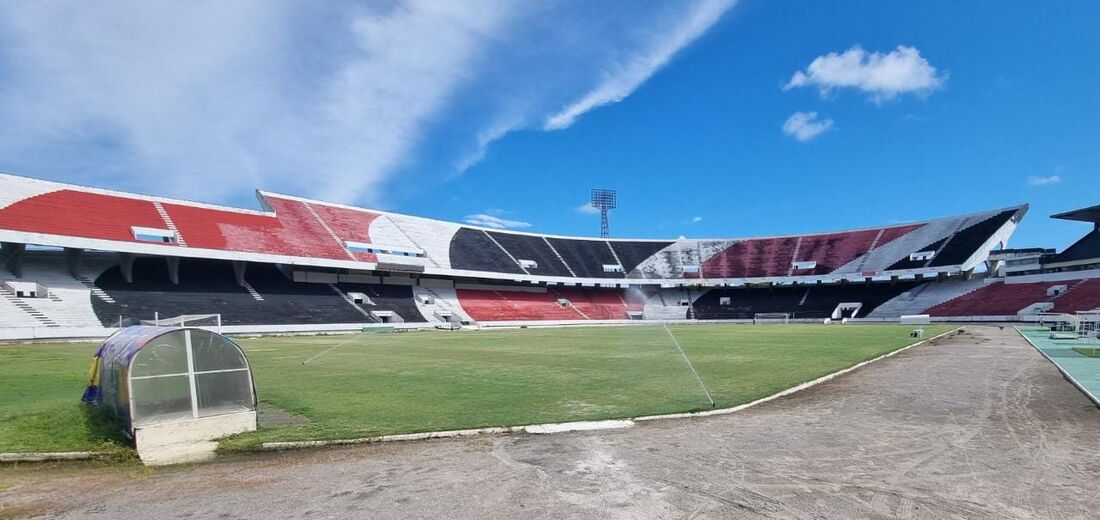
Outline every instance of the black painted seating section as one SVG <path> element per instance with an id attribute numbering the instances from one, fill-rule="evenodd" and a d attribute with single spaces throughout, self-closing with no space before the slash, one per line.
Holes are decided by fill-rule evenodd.
<path id="1" fill-rule="evenodd" d="M 984 243 L 1014 215 L 1017 210 L 1006 210 L 969 227 L 956 234 L 936 256 L 932 259 L 931 266 L 948 266 L 961 264 L 971 257 L 978 248 Z"/>
<path id="2" fill-rule="evenodd" d="M 359 292 L 368 296 L 373 305 L 364 303 L 359 306 L 363 309 L 369 311 L 392 311 L 401 317 L 404 322 L 425 322 L 426 320 L 418 309 L 415 303 L 412 286 L 369 284 L 341 283 L 337 285 L 346 294 L 352 292 Z"/>
<path id="3" fill-rule="evenodd" d="M 692 305 L 696 318 L 705 320 L 722 319 L 752 319 L 756 313 L 788 313 L 792 319 L 823 319 L 831 316 L 833 310 L 841 303 L 862 303 L 858 316 L 865 316 L 883 303 L 916 286 L 916 282 L 884 283 L 827 285 L 815 285 L 763 288 L 711 289 L 695 300 Z M 730 297 L 730 305 L 719 305 L 722 297 Z"/>
<path id="4" fill-rule="evenodd" d="M 461 228 L 453 236 L 450 245 L 450 259 L 451 267 L 455 269 L 518 274 L 524 274 L 516 263 L 481 230 L 466 228 Z"/>
<path id="5" fill-rule="evenodd" d="M 607 242 L 598 240 L 584 240 L 553 238 L 548 238 L 549 242 L 571 268 L 578 277 L 593 278 L 625 278 L 625 273 L 604 272 L 603 265 L 613 265 L 617 263 Z"/>
<path id="6" fill-rule="evenodd" d="M 644 261 L 666 247 L 672 245 L 672 242 L 645 242 L 623 241 L 609 241 L 610 244 L 621 262 L 625 272 L 629 273 Z"/>
<path id="7" fill-rule="evenodd" d="M 117 326 L 120 317 L 152 320 L 156 312 L 164 319 L 186 314 L 221 314 L 223 325 L 254 325 L 359 323 L 372 322 L 326 284 L 297 283 L 287 278 L 276 266 L 268 264 L 249 264 L 245 278 L 264 300 L 258 301 L 245 289 L 237 285 L 230 261 L 181 259 L 179 285 L 170 283 L 165 259 L 156 258 L 138 258 L 133 263 L 133 283 L 124 282 L 119 266 L 111 267 L 97 278 L 96 285 L 113 298 L 114 304 L 92 297 L 93 310 L 104 326 Z M 367 310 L 392 310 L 408 321 L 423 321 L 413 299 L 411 287 L 346 284 L 370 296 L 378 305 Z"/>
<path id="8" fill-rule="evenodd" d="M 568 269 L 557 257 L 542 237 L 498 232 L 487 232 L 517 260 L 531 260 L 537 262 L 538 268 L 526 268 L 527 272 L 534 275 L 559 276 L 567 277 L 572 276 Z"/>

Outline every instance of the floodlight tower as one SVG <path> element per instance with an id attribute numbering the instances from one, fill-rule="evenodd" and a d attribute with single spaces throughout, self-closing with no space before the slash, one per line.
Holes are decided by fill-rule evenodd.
<path id="1" fill-rule="evenodd" d="M 600 210 L 601 220 L 601 238 L 609 238 L 608 210 L 616 208 L 616 191 L 608 189 L 591 189 L 591 206 Z"/>

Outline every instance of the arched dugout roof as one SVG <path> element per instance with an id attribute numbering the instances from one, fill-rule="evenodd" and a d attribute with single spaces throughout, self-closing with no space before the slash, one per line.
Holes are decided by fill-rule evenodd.
<path id="1" fill-rule="evenodd" d="M 227 337 L 203 329 L 135 326 L 123 329 L 106 340 L 97 351 L 84 401 L 108 406 L 115 416 L 125 421 L 127 431 L 133 433 L 135 428 L 148 424 L 197 419 L 227 414 L 256 411 L 256 399 L 250 367 L 241 347 Z"/>

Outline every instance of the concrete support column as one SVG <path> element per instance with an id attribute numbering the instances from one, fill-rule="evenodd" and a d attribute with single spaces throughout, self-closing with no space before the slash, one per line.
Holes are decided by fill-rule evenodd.
<path id="1" fill-rule="evenodd" d="M 134 255 L 131 253 L 120 253 L 119 256 L 120 271 L 123 278 L 126 283 L 133 283 L 133 269 Z"/>
<path id="2" fill-rule="evenodd" d="M 166 257 L 166 261 L 168 269 L 169 277 L 172 284 L 177 285 L 179 284 L 179 271 L 180 257 Z"/>
<path id="3" fill-rule="evenodd" d="M 80 275 L 82 257 L 84 253 L 84 249 L 80 248 L 64 248 L 66 264 L 68 271 L 74 278 L 79 279 Z"/>
<path id="4" fill-rule="evenodd" d="M 3 259 L 3 265 L 17 278 L 22 278 L 23 274 L 23 259 L 26 248 L 26 244 L 5 242 L 0 245 L 0 259 Z"/>
<path id="5" fill-rule="evenodd" d="M 232 262 L 236 283 L 240 286 L 245 286 L 245 277 L 247 265 L 247 262 L 243 261 L 234 261 Z"/>

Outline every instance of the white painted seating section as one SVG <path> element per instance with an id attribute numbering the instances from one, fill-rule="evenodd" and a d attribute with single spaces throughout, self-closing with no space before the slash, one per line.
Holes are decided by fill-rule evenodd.
<path id="1" fill-rule="evenodd" d="M 428 261 L 427 265 L 446 269 L 450 269 L 450 244 L 453 236 L 460 228 L 459 224 L 400 215 L 389 215 L 388 220 L 406 235 L 413 238 L 419 248 L 425 251 Z M 376 224 L 381 232 L 391 234 L 392 230 L 384 229 L 384 224 L 378 222 L 381 218 L 372 223 L 371 232 L 373 238 Z"/>
<path id="2" fill-rule="evenodd" d="M 64 264 L 64 258 L 60 255 L 38 255 L 30 253 L 25 256 L 23 264 L 23 278 L 17 279 L 9 271 L 0 271 L 3 281 L 14 280 L 37 283 L 47 287 L 49 296 L 44 298 L 21 298 L 20 301 L 32 307 L 58 327 L 98 327 L 102 326 L 92 307 L 91 300 L 91 290 L 80 281 L 71 277 Z M 82 273 L 93 280 L 111 264 L 113 260 L 93 255 L 82 262 Z M 21 327 L 40 327 L 45 324 L 20 310 L 26 318 Z"/>
<path id="3" fill-rule="evenodd" d="M 880 244 L 872 251 L 851 261 L 837 269 L 836 273 L 854 273 L 860 271 L 883 271 L 895 263 L 908 257 L 909 254 L 950 235 L 957 230 L 966 228 L 996 214 L 996 212 L 988 212 L 973 216 L 941 219 L 930 221 L 921 227 L 885 244 Z"/>
<path id="4" fill-rule="evenodd" d="M 456 291 L 453 287 L 426 287 L 417 285 L 413 287 L 415 303 L 421 313 L 429 322 L 438 323 L 445 322 L 440 318 L 441 314 L 449 313 L 456 316 L 459 321 L 471 322 L 472 320 L 459 303 Z M 424 304 L 425 298 L 433 302 L 430 304 Z"/>

